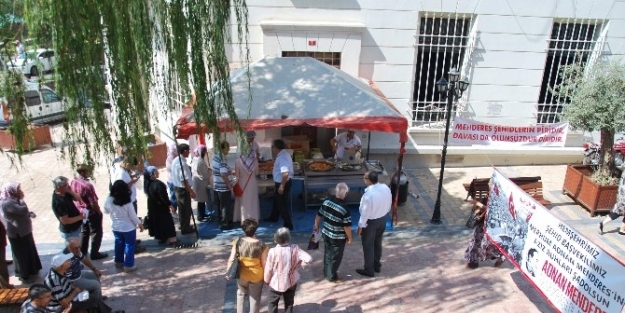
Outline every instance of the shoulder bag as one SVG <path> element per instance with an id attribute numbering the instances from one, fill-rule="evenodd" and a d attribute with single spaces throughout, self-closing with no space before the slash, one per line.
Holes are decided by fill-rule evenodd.
<path id="1" fill-rule="evenodd" d="M 232 263 L 232 264 L 228 270 L 226 276 L 231 280 L 238 278 L 239 278 L 240 271 L 239 264 L 239 256 L 240 258 L 239 251 L 239 247 L 241 239 L 242 238 L 238 238 L 236 244 L 236 252 L 235 257 Z"/>
<path id="2" fill-rule="evenodd" d="M 242 189 L 238 181 L 233 187 L 233 191 L 235 195 L 235 197 L 242 197 L 245 189 L 246 189 L 247 186 L 251 177 L 252 177 L 253 173 L 251 173 L 248 178 L 244 187 Z"/>

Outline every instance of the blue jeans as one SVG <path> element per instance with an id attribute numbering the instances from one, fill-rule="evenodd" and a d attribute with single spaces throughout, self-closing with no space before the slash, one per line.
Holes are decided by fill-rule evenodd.
<path id="1" fill-rule="evenodd" d="M 66 242 L 68 242 L 70 238 L 75 238 L 79 240 L 79 242 L 81 242 L 82 234 L 81 236 L 82 228 L 83 227 L 78 227 L 77 229 L 70 233 L 68 233 L 60 232 L 61 236 L 65 241 Z"/>
<path id="2" fill-rule="evenodd" d="M 128 232 L 123 232 L 113 231 L 115 239 L 115 255 L 114 262 L 118 264 L 123 264 L 123 266 L 129 268 L 134 266 L 134 259 L 136 240 L 136 229 Z"/>

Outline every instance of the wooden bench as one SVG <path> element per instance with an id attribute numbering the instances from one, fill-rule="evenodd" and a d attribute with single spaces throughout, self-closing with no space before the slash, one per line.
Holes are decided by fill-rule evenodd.
<path id="1" fill-rule="evenodd" d="M 0 289 L 0 306 L 13 305 L 17 305 L 21 304 L 27 300 L 28 296 L 28 288 L 15 288 L 13 289 Z"/>
<path id="2" fill-rule="evenodd" d="M 545 206 L 547 206 L 551 205 L 551 202 L 543 198 L 543 186 L 542 181 L 538 181 L 536 182 L 516 182 L 517 185 L 524 191 L 531 196 L 540 203 Z"/>
<path id="3" fill-rule="evenodd" d="M 467 196 L 465 199 L 465 201 L 470 198 L 476 200 L 488 197 L 489 187 L 490 178 L 476 178 L 471 181 L 472 182 L 467 184 L 463 184 L 463 186 L 467 192 Z M 540 176 L 534 176 L 532 177 L 518 177 L 510 178 L 511 181 L 520 186 L 522 184 L 536 183 L 540 183 L 540 188 L 536 185 L 528 186 L 529 190 L 528 194 L 532 195 L 536 200 L 550 202 L 545 200 L 542 196 L 542 184 Z"/>

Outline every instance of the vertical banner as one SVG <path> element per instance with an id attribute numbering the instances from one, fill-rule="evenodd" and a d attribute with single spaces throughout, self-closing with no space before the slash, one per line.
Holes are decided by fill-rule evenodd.
<path id="1" fill-rule="evenodd" d="M 559 312 L 576 313 L 598 313 L 603 312 L 620 313 L 625 305 L 625 266 L 575 230 L 555 217 L 550 212 L 501 173 L 495 168 L 491 181 L 487 215 L 485 226 L 487 236 L 543 295 Z"/>
<path id="2" fill-rule="evenodd" d="M 508 126 L 489 124 L 467 119 L 456 117 L 454 121 L 453 131 L 449 142 L 456 143 L 478 145 L 500 145 L 523 146 L 541 146 L 564 147 L 569 127 L 568 122 L 522 126 Z"/>

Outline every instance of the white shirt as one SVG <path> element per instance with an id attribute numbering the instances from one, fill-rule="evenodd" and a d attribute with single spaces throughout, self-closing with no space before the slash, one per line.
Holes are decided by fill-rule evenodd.
<path id="1" fill-rule="evenodd" d="M 117 167 L 113 178 L 113 182 L 117 181 L 118 180 L 122 180 L 128 184 L 132 181 L 132 179 L 128 171 L 120 166 L 121 164 L 122 163 L 117 163 Z M 134 202 L 136 201 L 137 197 L 136 187 L 136 183 L 130 186 L 131 194 L 131 201 Z"/>
<path id="2" fill-rule="evenodd" d="M 292 159 L 290 155 L 286 150 L 282 149 L 278 154 L 274 163 L 272 174 L 274 182 L 278 183 L 282 183 L 282 173 L 288 172 L 289 178 L 294 177 L 293 163 Z"/>
<path id="3" fill-rule="evenodd" d="M 112 221 L 111 228 L 114 231 L 123 232 L 127 232 L 135 230 L 137 226 L 141 223 L 134 210 L 133 203 L 128 203 L 122 206 L 116 205 L 113 202 L 113 197 L 107 197 L 104 206 L 104 212 L 110 215 Z"/>
<path id="4" fill-rule="evenodd" d="M 186 180 L 190 187 L 192 184 L 192 178 L 191 169 L 187 162 L 186 158 L 181 156 L 177 156 L 172 162 L 172 182 L 175 187 L 181 188 L 185 188 L 183 181 Z M 180 159 L 182 159 L 182 170 L 181 168 Z M 184 179 L 183 178 L 183 170 L 184 172 Z"/>
<path id="5" fill-rule="evenodd" d="M 380 218 L 386 215 L 390 211 L 392 204 L 392 197 L 390 188 L 386 185 L 382 183 L 378 183 L 368 186 L 365 190 L 365 192 L 361 199 L 359 210 L 361 215 L 358 224 L 359 227 L 363 228 L 367 227 L 367 221 Z"/>
<path id="6" fill-rule="evenodd" d="M 355 147 L 362 146 L 361 140 L 358 136 L 354 134 L 353 138 L 349 139 L 347 137 L 347 132 L 344 132 L 339 134 L 333 138 L 337 143 L 336 156 L 338 159 L 343 158 L 344 152 L 347 149 Z"/>

